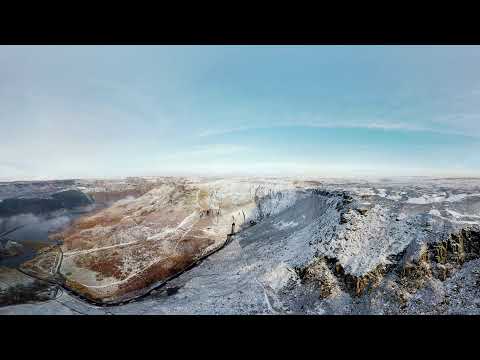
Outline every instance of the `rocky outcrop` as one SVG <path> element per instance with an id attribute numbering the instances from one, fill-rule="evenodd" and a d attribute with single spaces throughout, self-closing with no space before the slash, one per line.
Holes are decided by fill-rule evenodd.
<path id="1" fill-rule="evenodd" d="M 456 269 L 460 267 L 467 261 L 471 261 L 480 257 L 480 226 L 469 226 L 451 234 L 447 238 L 431 243 L 422 243 L 417 251 L 418 255 L 409 259 L 407 257 L 402 264 L 402 275 L 411 278 L 422 279 L 426 277 L 433 276 L 443 281 Z"/>
<path id="2" fill-rule="evenodd" d="M 328 265 L 326 259 L 322 257 L 316 258 L 309 264 L 306 267 L 297 269 L 297 273 L 298 273 L 301 280 L 304 284 L 312 284 L 318 288 L 320 298 L 327 298 L 338 291 L 338 281 L 334 274 Z"/>

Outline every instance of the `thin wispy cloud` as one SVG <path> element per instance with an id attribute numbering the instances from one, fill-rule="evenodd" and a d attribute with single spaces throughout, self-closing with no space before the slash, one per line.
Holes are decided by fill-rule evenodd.
<path id="1" fill-rule="evenodd" d="M 307 47 L 229 46 L 0 46 L 0 179 L 96 177 L 112 177 L 148 174 L 213 173 L 260 174 L 265 173 L 306 174 L 379 172 L 383 174 L 426 171 L 438 173 L 480 171 L 480 113 L 478 109 L 480 47 L 311 46 Z"/>
<path id="2" fill-rule="evenodd" d="M 234 154 L 249 152 L 253 150 L 252 148 L 247 146 L 235 144 L 208 144 L 206 145 L 195 146 L 187 150 L 184 150 L 160 156 L 163 159 L 167 159 L 171 160 L 178 159 L 184 159 L 195 158 L 206 159 L 213 158 L 221 156 L 226 156 Z"/>
<path id="3" fill-rule="evenodd" d="M 199 137 L 206 137 L 223 135 L 232 133 L 256 130 L 263 130 L 279 128 L 291 128 L 300 127 L 304 128 L 353 129 L 366 129 L 390 131 L 424 132 L 472 137 L 480 137 L 480 134 L 462 131 L 446 129 L 442 129 L 438 127 L 431 127 L 399 122 L 367 122 L 363 123 L 353 122 L 326 122 L 322 123 L 300 122 L 292 122 L 290 123 L 276 124 L 268 126 L 248 126 L 218 129 L 209 129 L 201 130 L 198 134 Z"/>

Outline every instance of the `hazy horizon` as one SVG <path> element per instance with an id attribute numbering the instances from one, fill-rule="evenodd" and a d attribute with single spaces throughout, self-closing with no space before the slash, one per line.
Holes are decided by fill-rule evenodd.
<path id="1" fill-rule="evenodd" d="M 477 105 L 480 99 L 480 46 L 0 46 L 0 121 L 3 136 L 0 145 L 0 181 L 143 176 L 249 176 L 372 177 L 425 176 L 440 177 L 479 177 L 480 172 L 480 113 Z"/>

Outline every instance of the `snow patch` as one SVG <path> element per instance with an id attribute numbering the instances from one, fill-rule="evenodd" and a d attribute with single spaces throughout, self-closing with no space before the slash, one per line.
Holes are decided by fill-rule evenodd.
<path id="1" fill-rule="evenodd" d="M 378 191 L 377 196 L 384 197 L 388 196 L 386 194 L 386 189 L 377 189 Z"/>
<path id="2" fill-rule="evenodd" d="M 292 269 L 286 264 L 282 262 L 279 265 L 269 272 L 265 274 L 262 278 L 262 282 L 267 285 L 275 291 L 282 289 L 284 287 L 292 280 L 294 281 L 297 280 L 297 276 L 294 270 Z"/>
<path id="3" fill-rule="evenodd" d="M 435 209 L 431 209 L 429 212 L 429 214 L 436 216 L 441 216 L 441 214 L 439 210 Z"/>
<path id="4" fill-rule="evenodd" d="M 472 214 L 463 214 L 450 209 L 446 209 L 447 212 L 455 218 L 457 219 L 458 218 L 468 217 L 469 218 L 480 218 L 480 215 Z"/>
<path id="5" fill-rule="evenodd" d="M 460 194 L 456 194 L 448 196 L 445 192 L 441 194 L 423 195 L 420 197 L 413 198 L 409 198 L 406 202 L 412 204 L 425 204 L 445 202 L 457 202 L 463 200 L 468 197 L 480 196 L 480 193 L 468 194 L 464 193 Z"/>
<path id="6" fill-rule="evenodd" d="M 282 230 L 284 229 L 293 227 L 298 226 L 298 223 L 294 221 L 286 222 L 282 221 L 278 221 L 280 222 L 274 224 L 274 226 L 278 229 Z"/>
<path id="7" fill-rule="evenodd" d="M 399 194 L 393 194 L 386 196 L 387 199 L 395 201 L 398 201 L 402 199 L 402 196 Z"/>
<path id="8" fill-rule="evenodd" d="M 373 189 L 369 188 L 363 188 L 365 189 L 357 190 L 357 194 L 360 196 L 372 196 L 376 195 L 375 191 Z"/>

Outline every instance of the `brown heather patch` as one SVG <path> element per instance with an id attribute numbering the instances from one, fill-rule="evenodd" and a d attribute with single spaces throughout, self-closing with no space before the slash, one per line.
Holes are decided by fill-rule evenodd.
<path id="1" fill-rule="evenodd" d="M 113 250 L 112 254 L 119 253 L 129 258 L 134 262 L 148 262 L 153 260 L 154 258 L 162 256 L 166 256 L 160 247 L 158 242 L 154 240 L 145 240 L 134 244 L 130 244 L 124 247 L 117 249 Z"/>
<path id="2" fill-rule="evenodd" d="M 207 238 L 186 238 L 179 243 L 177 247 L 177 252 L 193 257 L 199 255 L 201 251 L 210 245 L 214 243 L 214 240 Z"/>
<path id="3" fill-rule="evenodd" d="M 66 248 L 66 250 L 85 250 L 90 249 L 94 247 L 95 243 L 92 242 L 77 234 L 75 235 L 64 239 L 64 245 Z M 99 239 L 94 239 L 97 240 Z"/>
<path id="4" fill-rule="evenodd" d="M 110 203 L 130 197 L 138 198 L 154 188 L 156 185 L 145 184 L 147 185 L 136 187 L 138 188 L 121 191 L 96 192 L 90 193 L 90 196 L 94 199 L 96 203 Z"/>
<path id="5" fill-rule="evenodd" d="M 159 262 L 146 269 L 125 283 L 120 285 L 117 296 L 120 296 L 135 291 L 143 289 L 156 282 L 164 280 L 182 270 L 194 261 L 191 256 L 177 255 Z"/>
<path id="6" fill-rule="evenodd" d="M 166 259 L 162 260 L 146 269 L 125 283 L 120 285 L 116 296 L 121 296 L 136 291 L 140 290 L 149 286 L 156 282 L 163 281 L 183 270 L 187 267 L 191 265 L 196 261 L 201 250 L 213 243 L 213 240 L 206 238 L 201 239 L 197 238 L 186 238 L 178 245 L 176 254 Z"/>
<path id="7" fill-rule="evenodd" d="M 80 267 L 88 269 L 92 271 L 96 272 L 101 275 L 100 278 L 107 277 L 113 277 L 120 280 L 122 279 L 123 272 L 122 271 L 123 261 L 121 257 L 110 254 L 106 254 L 103 256 L 98 256 L 80 255 L 75 258 L 75 264 Z"/>
<path id="8" fill-rule="evenodd" d="M 87 230 L 92 229 L 97 226 L 110 227 L 114 225 L 119 226 L 121 223 L 122 217 L 118 216 L 96 216 L 80 219 L 73 223 L 69 228 L 62 232 L 51 236 L 52 239 L 62 239 L 67 250 L 85 250 L 91 248 L 96 244 L 98 245 L 102 240 L 106 240 L 115 230 L 115 228 L 111 229 L 108 233 L 101 237 L 92 237 L 86 234 L 81 234 L 81 230 Z M 128 228 L 130 226 L 126 225 L 124 226 Z"/>
<path id="9" fill-rule="evenodd" d="M 100 214 L 85 218 L 80 219 L 74 223 L 71 229 L 75 231 L 79 231 L 92 228 L 98 226 L 104 226 L 102 227 L 112 226 L 118 224 L 122 220 L 123 216 L 105 213 L 104 214 Z"/>
<path id="10" fill-rule="evenodd" d="M 58 249 L 52 246 L 48 246 L 39 250 L 39 251 L 36 257 L 28 261 L 23 263 L 20 267 L 23 271 L 29 272 L 41 278 L 51 278 L 51 272 L 54 268 L 56 266 L 59 253 Z"/>
<path id="11" fill-rule="evenodd" d="M 82 230 L 88 229 L 94 227 L 92 223 L 93 219 L 103 210 L 95 210 L 88 214 L 74 220 L 71 224 L 57 232 L 55 232 L 49 235 L 49 240 L 64 240 L 75 235 Z"/>
<path id="12" fill-rule="evenodd" d="M 65 285 L 70 289 L 77 293 L 81 294 L 89 299 L 96 301 L 102 301 L 102 296 L 96 292 L 85 286 L 71 279 L 66 279 Z"/>

